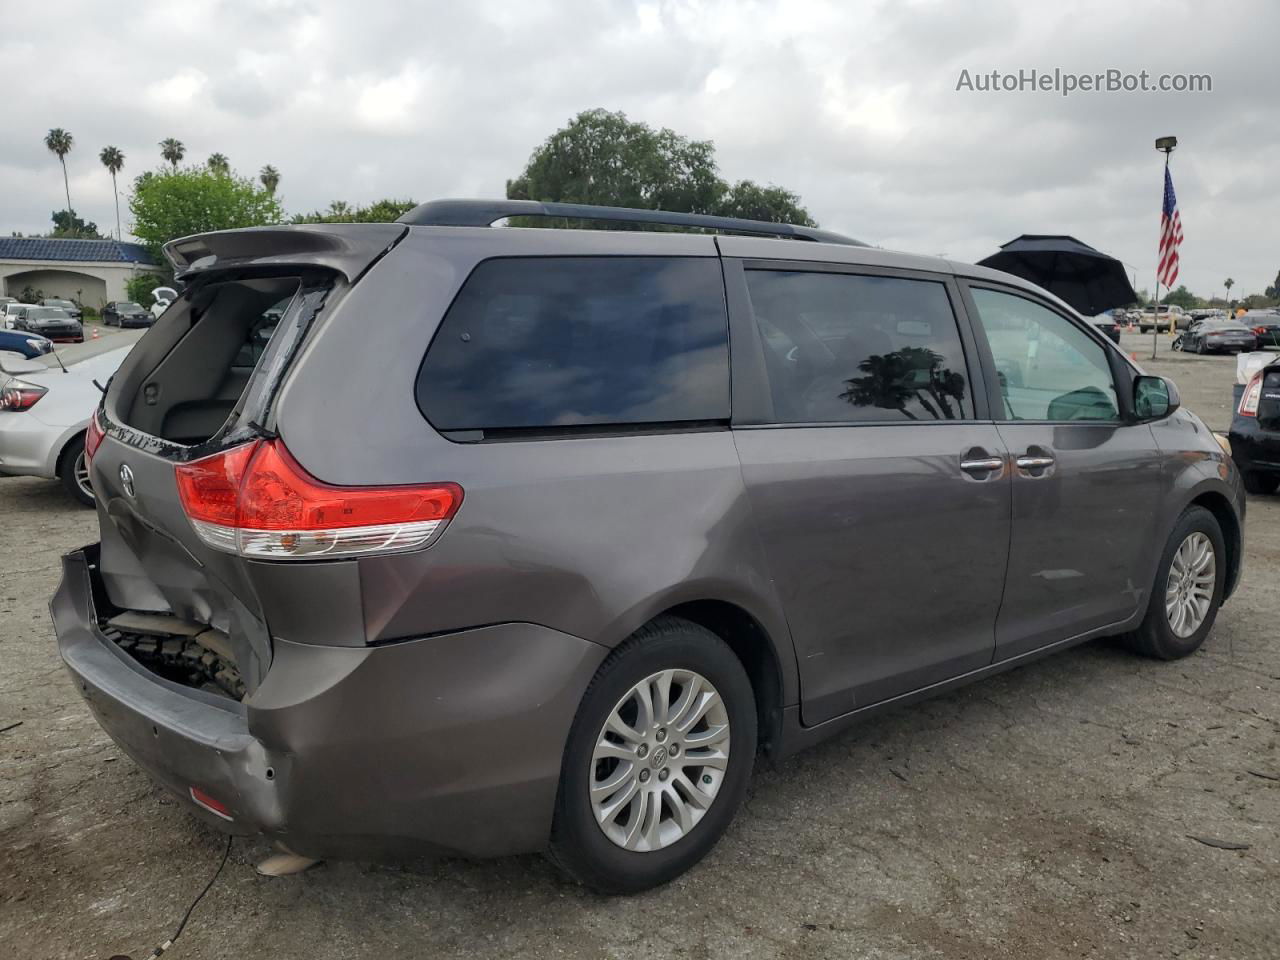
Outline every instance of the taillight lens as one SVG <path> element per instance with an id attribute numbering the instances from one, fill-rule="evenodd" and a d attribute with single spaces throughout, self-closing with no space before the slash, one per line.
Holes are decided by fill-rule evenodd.
<path id="1" fill-rule="evenodd" d="M 1256 417 L 1260 400 L 1263 381 L 1262 374 L 1258 373 L 1251 378 L 1245 388 L 1238 409 L 1238 413 L 1243 416 Z"/>
<path id="2" fill-rule="evenodd" d="M 420 549 L 437 539 L 462 502 L 463 488 L 453 483 L 408 486 L 348 487 L 325 484 L 309 475 L 278 440 L 254 441 L 176 468 L 178 490 L 185 510 L 197 534 L 210 546 L 247 556 L 275 559 L 325 558 Z"/>
<path id="3" fill-rule="evenodd" d="M 104 437 L 104 429 L 101 421 L 102 411 L 98 408 L 90 419 L 85 435 L 84 448 L 86 467 L 90 465 Z"/>
<path id="4" fill-rule="evenodd" d="M 47 393 L 47 388 L 12 377 L 0 384 L 0 411 L 18 412 L 30 409 L 37 402 Z"/>

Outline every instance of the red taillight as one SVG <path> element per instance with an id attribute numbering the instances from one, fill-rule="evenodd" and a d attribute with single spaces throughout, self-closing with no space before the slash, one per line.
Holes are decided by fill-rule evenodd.
<path id="1" fill-rule="evenodd" d="M 234 819 L 227 806 L 195 786 L 191 786 L 188 791 L 193 802 L 204 809 L 227 821 L 233 821 Z"/>
<path id="2" fill-rule="evenodd" d="M 195 530 L 207 544 L 244 555 L 280 559 L 345 556 L 364 553 L 401 551 L 422 548 L 438 537 L 461 503 L 463 490 L 453 483 L 414 486 L 346 487 L 324 484 L 309 475 L 278 440 L 255 441 L 176 468 L 179 495 Z"/>
<path id="3" fill-rule="evenodd" d="M 1250 379 L 1242 395 L 1238 409 L 1238 413 L 1243 416 L 1256 417 L 1260 400 L 1263 381 L 1263 375 L 1260 371 Z"/>
<path id="4" fill-rule="evenodd" d="M 90 465 L 104 437 L 104 430 L 100 421 L 101 411 L 99 407 L 91 417 L 86 430 L 84 445 L 84 450 L 86 467 Z"/>
<path id="5" fill-rule="evenodd" d="M 47 388 L 15 378 L 9 378 L 0 387 L 0 411 L 18 412 L 28 410 L 47 393 Z"/>

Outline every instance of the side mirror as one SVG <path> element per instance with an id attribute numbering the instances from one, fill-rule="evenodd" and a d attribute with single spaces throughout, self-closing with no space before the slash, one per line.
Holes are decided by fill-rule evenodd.
<path id="1" fill-rule="evenodd" d="M 1171 415 L 1180 407 L 1180 398 L 1175 384 L 1171 380 L 1159 376 L 1141 375 L 1134 378 L 1133 393 L 1133 406 L 1135 418 L 1139 421 L 1149 421 L 1162 419 Z"/>

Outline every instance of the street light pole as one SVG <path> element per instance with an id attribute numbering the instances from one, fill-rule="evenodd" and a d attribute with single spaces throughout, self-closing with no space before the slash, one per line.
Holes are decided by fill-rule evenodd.
<path id="1" fill-rule="evenodd" d="M 1155 142 L 1155 148 L 1165 154 L 1165 177 L 1162 181 L 1161 215 L 1163 219 L 1163 200 L 1164 186 L 1167 181 L 1170 154 L 1177 146 L 1177 138 L 1173 136 L 1159 137 Z M 1156 269 L 1155 298 L 1152 329 L 1153 335 L 1153 342 L 1151 359 L 1155 360 L 1157 356 L 1159 331 L 1160 277 L 1158 260 Z"/>

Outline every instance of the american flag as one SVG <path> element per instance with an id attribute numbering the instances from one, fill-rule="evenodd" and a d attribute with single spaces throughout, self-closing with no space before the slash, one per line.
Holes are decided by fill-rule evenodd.
<path id="1" fill-rule="evenodd" d="M 1184 236 L 1171 177 L 1166 165 L 1162 214 L 1161 218 L 1158 256 L 1157 281 L 1171 290 L 1178 276 L 1179 260 L 1179 248 Z"/>

